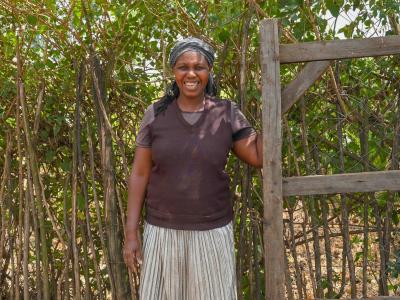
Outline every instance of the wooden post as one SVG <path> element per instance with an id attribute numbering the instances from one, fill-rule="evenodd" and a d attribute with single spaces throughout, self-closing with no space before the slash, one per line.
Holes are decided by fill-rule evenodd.
<path id="1" fill-rule="evenodd" d="M 262 112 L 263 138 L 263 185 L 264 207 L 264 235 L 265 269 L 265 295 L 267 300 L 281 300 L 285 299 L 285 291 L 283 225 L 282 177 L 281 162 L 281 146 L 282 142 L 281 125 L 281 98 L 280 75 L 279 48 L 278 21 L 273 19 L 262 20 L 260 26 L 260 41 L 261 59 L 260 59 L 262 79 L 262 97 L 263 101 Z"/>

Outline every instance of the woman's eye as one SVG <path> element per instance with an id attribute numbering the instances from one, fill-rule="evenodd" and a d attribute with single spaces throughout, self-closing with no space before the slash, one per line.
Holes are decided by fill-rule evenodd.
<path id="1" fill-rule="evenodd" d="M 194 68 L 193 66 L 192 70 L 197 71 L 203 71 L 207 69 L 205 66 L 195 66 Z M 176 69 L 180 71 L 188 71 L 188 70 L 192 68 L 190 68 L 187 66 L 177 66 Z"/>

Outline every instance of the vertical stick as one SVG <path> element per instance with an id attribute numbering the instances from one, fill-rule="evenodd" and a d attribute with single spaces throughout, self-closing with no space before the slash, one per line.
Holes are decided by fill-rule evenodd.
<path id="1" fill-rule="evenodd" d="M 167 89 L 167 50 L 167 46 L 164 37 L 164 28 L 161 32 L 161 36 L 160 41 L 162 52 L 162 61 L 163 73 L 162 71 L 163 79 L 163 89 L 166 93 Z"/>
<path id="2" fill-rule="evenodd" d="M 374 193 L 365 195 L 364 199 L 363 210 L 363 219 L 364 224 L 363 233 L 363 252 L 362 275 L 362 294 L 364 298 L 367 298 L 368 290 L 368 275 L 367 271 L 368 265 L 369 238 L 369 199 L 370 197 L 374 198 Z M 364 166 L 364 171 L 367 172 L 369 171 L 369 148 L 368 141 L 369 121 L 368 102 L 364 97 L 362 104 L 363 109 L 359 135 L 360 141 L 361 158 Z"/>
<path id="3" fill-rule="evenodd" d="M 320 202 L 321 206 L 323 227 L 325 251 L 326 269 L 326 279 L 328 291 L 326 297 L 331 299 L 333 296 L 333 277 L 334 273 L 333 272 L 332 251 L 330 239 L 329 222 L 328 218 L 329 216 L 329 212 L 328 199 L 326 195 L 322 195 Z M 313 150 L 316 172 L 319 175 L 323 175 L 322 169 L 320 163 L 320 156 L 318 146 L 314 144 Z"/>
<path id="4" fill-rule="evenodd" d="M 102 221 L 101 211 L 96 189 L 96 181 L 95 183 L 96 178 L 94 156 L 93 145 L 89 123 L 86 123 L 88 142 L 89 158 L 91 174 L 91 181 L 92 185 L 93 197 L 94 202 L 96 211 L 98 230 L 99 235 L 104 258 L 107 268 L 107 273 L 109 274 L 108 278 L 111 289 L 112 295 L 115 295 L 115 286 L 113 278 L 108 249 L 106 245 L 106 239 L 104 235 L 104 229 Z"/>
<path id="5" fill-rule="evenodd" d="M 69 210 L 67 207 L 67 198 L 71 197 L 67 193 L 70 182 L 70 173 L 67 173 L 64 180 L 63 189 L 63 221 L 66 234 L 68 241 L 68 246 L 63 250 L 65 251 L 64 256 L 64 269 L 61 275 L 59 281 L 61 287 L 61 281 L 63 286 L 63 291 L 59 293 L 61 298 L 56 300 L 70 299 L 70 282 L 69 278 L 70 272 L 69 273 L 72 253 L 72 239 L 71 226 L 71 222 L 69 214 Z M 61 288 L 56 287 L 61 290 Z M 60 279 L 65 278 L 66 279 Z"/>
<path id="6" fill-rule="evenodd" d="M 74 123 L 73 142 L 73 151 L 72 174 L 72 198 L 71 231 L 72 250 L 73 258 L 74 287 L 74 299 L 81 300 L 81 290 L 79 258 L 79 253 L 77 241 L 78 219 L 78 182 L 78 148 L 77 144 L 79 139 L 79 132 L 78 128 L 80 121 L 80 108 L 82 96 L 83 93 L 82 78 L 84 75 L 84 65 L 82 62 L 76 75 L 76 81 L 77 85 L 76 92 L 76 102 Z"/>
<path id="7" fill-rule="evenodd" d="M 14 291 L 15 285 L 15 275 L 16 271 L 15 260 L 15 253 L 14 255 L 15 249 L 14 250 L 15 244 L 15 242 L 17 234 L 14 226 L 11 227 L 14 228 L 14 233 L 13 231 L 10 235 L 9 242 L 10 240 L 9 252 L 11 263 L 11 269 L 8 265 L 8 270 L 12 269 L 11 270 L 10 279 L 10 285 L 8 288 L 9 292 L 7 293 L 8 292 L 4 293 L 10 298 L 8 299 L 16 299 L 15 290 Z M 7 279 L 4 279 L 6 280 L 2 281 L 2 286 L 6 286 L 5 290 L 7 290 Z M 17 224 L 12 224 L 15 225 Z"/>
<path id="8" fill-rule="evenodd" d="M 16 300 L 20 300 L 20 268 L 22 264 L 21 262 L 22 258 L 22 249 L 24 244 L 23 237 L 24 239 L 23 230 L 23 216 L 24 206 L 23 208 L 24 200 L 24 187 L 23 180 L 24 182 L 23 165 L 22 155 L 21 138 L 20 140 L 21 134 L 21 126 L 19 118 L 19 112 L 16 108 L 16 129 L 15 131 L 17 143 L 18 159 L 18 179 L 19 203 L 18 230 L 17 247 L 18 251 L 17 256 L 17 265 L 15 287 Z"/>
<path id="9" fill-rule="evenodd" d="M 309 259 L 310 279 L 312 275 L 315 279 L 315 284 L 314 297 L 323 298 L 322 277 L 321 254 L 319 236 L 319 231 L 318 208 L 317 201 L 314 196 L 308 196 L 306 199 L 306 205 L 303 207 L 305 216 L 305 220 L 308 224 L 308 217 L 307 210 L 309 211 L 310 215 L 311 230 L 313 242 L 313 249 L 314 263 L 315 267 L 312 271 L 312 263 Z M 305 102 L 304 98 L 301 98 L 300 103 L 301 132 L 302 145 L 304 150 L 305 167 L 307 174 L 313 174 L 314 172 L 312 168 L 311 161 L 311 157 L 310 148 L 308 140 L 309 140 L 308 127 L 306 117 L 306 111 Z"/>
<path id="10" fill-rule="evenodd" d="M 1 214 L 0 218 L 1 222 L 0 229 L 0 267 L 3 267 L 3 259 L 5 259 L 3 249 L 5 250 L 7 225 L 8 223 L 6 219 L 7 214 L 6 209 L 6 187 L 9 187 L 7 183 L 10 179 L 11 171 L 12 149 L 12 142 L 11 133 L 7 131 L 7 144 L 4 156 L 4 160 L 3 171 L 1 178 L 0 195 L 0 214 Z"/>
<path id="11" fill-rule="evenodd" d="M 342 193 L 340 194 L 341 204 L 341 214 L 343 230 L 343 246 L 345 249 L 345 255 L 346 253 L 348 263 L 351 288 L 351 298 L 356 298 L 357 292 L 356 280 L 354 259 L 351 250 L 352 245 L 350 240 L 349 225 L 349 212 L 346 194 Z M 343 129 L 344 115 L 339 104 L 340 103 L 336 103 L 337 111 L 336 109 L 337 119 L 337 132 L 339 151 L 339 167 L 340 173 L 344 173 L 344 151 L 343 142 L 344 138 L 343 133 Z"/>
<path id="12" fill-rule="evenodd" d="M 18 29 L 18 33 L 16 41 L 17 74 L 17 97 L 19 105 L 21 106 L 23 126 L 26 142 L 27 154 L 34 186 L 34 199 L 36 199 L 37 215 L 40 231 L 39 230 L 40 238 L 40 258 L 42 265 L 41 273 L 43 294 L 42 299 L 46 300 L 50 299 L 50 285 L 48 252 L 45 219 L 43 208 L 44 200 L 41 186 L 40 185 L 40 172 L 36 152 L 32 140 L 31 128 L 29 122 L 23 78 L 23 70 L 22 59 L 21 57 L 19 39 L 22 35 L 21 29 Z"/>
<path id="13" fill-rule="evenodd" d="M 317 294 L 317 285 L 315 277 L 315 270 L 312 261 L 310 247 L 308 240 L 307 226 L 309 226 L 308 219 L 309 221 L 306 202 L 306 199 L 302 199 L 302 207 L 304 215 L 303 221 L 302 224 L 302 232 L 303 240 L 306 241 L 304 244 L 304 250 L 306 254 L 307 268 L 308 266 L 309 276 L 312 288 L 312 292 L 314 296 Z M 307 296 L 308 295 L 307 291 L 306 289 L 305 296 Z"/>
<path id="14" fill-rule="evenodd" d="M 241 199 L 242 203 L 242 211 L 240 221 L 240 229 L 238 253 L 237 257 L 238 259 L 238 276 L 237 280 L 238 296 L 239 300 L 243 300 L 243 294 L 242 277 L 246 259 L 245 259 L 244 255 L 247 234 L 246 222 L 248 210 L 248 201 L 251 196 L 250 185 L 251 177 L 249 165 L 245 165 L 242 183 L 242 187 L 243 191 Z M 252 7 L 244 18 L 241 38 L 242 40 L 241 51 L 239 79 L 239 93 L 240 109 L 245 113 L 246 101 L 246 73 L 247 67 L 246 60 L 246 56 L 248 45 L 247 41 L 248 37 L 248 32 L 253 12 Z M 250 297 L 254 298 L 252 286 L 252 271 L 250 266 L 249 271 L 249 277 Z"/>
<path id="15" fill-rule="evenodd" d="M 89 258 L 88 247 L 89 249 L 88 242 L 87 233 L 83 220 L 79 220 L 79 226 L 82 233 L 81 235 L 82 239 L 83 258 L 82 260 L 83 274 L 85 279 L 85 283 L 84 288 L 85 292 L 83 297 L 85 300 L 89 300 L 91 297 L 91 288 L 89 270 L 89 266 L 88 261 L 89 263 Z"/>
<path id="16" fill-rule="evenodd" d="M 295 268 L 296 283 L 298 292 L 298 299 L 304 299 L 305 297 L 307 288 L 305 283 L 303 283 L 302 272 L 302 267 L 300 267 L 296 246 L 295 236 L 294 219 L 294 212 L 296 209 L 297 203 L 293 205 L 288 201 L 289 226 L 290 236 L 290 248 Z M 288 141 L 289 152 L 290 154 L 288 156 L 292 155 L 297 177 L 300 176 L 300 169 L 296 152 L 293 141 L 292 133 L 285 115 L 283 118 L 283 126 L 284 126 Z M 305 206 L 301 197 L 300 198 L 302 203 L 300 205 L 304 208 Z M 311 280 L 313 282 L 315 281 L 312 277 Z M 305 232 L 303 229 L 303 235 Z M 307 260 L 311 262 L 311 259 Z"/>
<path id="17" fill-rule="evenodd" d="M 24 300 L 29 300 L 29 271 L 28 267 L 29 263 L 29 242 L 30 234 L 29 230 L 30 226 L 29 211 L 29 193 L 28 189 L 25 190 L 24 209 L 24 228 L 23 261 L 23 265 L 24 287 Z"/>
<path id="18" fill-rule="evenodd" d="M 290 300 L 295 300 L 293 292 L 292 281 L 289 266 L 288 258 L 288 254 L 285 252 L 284 258 L 285 266 L 285 277 L 286 281 L 285 282 L 287 294 L 287 299 Z"/>
<path id="19" fill-rule="evenodd" d="M 281 146 L 282 142 L 281 131 L 281 98 L 280 75 L 279 50 L 278 21 L 273 19 L 262 20 L 260 27 L 260 37 L 262 84 L 263 112 L 262 116 L 263 132 L 263 171 L 264 222 L 265 275 L 266 300 L 277 300 L 284 299 L 285 295 L 284 255 L 283 234 L 283 218 L 282 183 L 281 154 Z"/>

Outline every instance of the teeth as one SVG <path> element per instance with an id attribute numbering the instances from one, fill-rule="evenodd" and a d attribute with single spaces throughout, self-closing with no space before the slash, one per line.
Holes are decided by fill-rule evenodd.
<path id="1" fill-rule="evenodd" d="M 192 88 L 196 87 L 199 83 L 198 81 L 194 82 L 184 82 L 185 86 Z"/>

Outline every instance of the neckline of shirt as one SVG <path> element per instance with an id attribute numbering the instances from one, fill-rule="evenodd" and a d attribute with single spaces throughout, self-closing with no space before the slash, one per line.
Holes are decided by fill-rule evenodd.
<path id="1" fill-rule="evenodd" d="M 172 104 L 177 115 L 179 120 L 188 128 L 192 129 L 198 127 L 203 121 L 205 116 L 208 109 L 208 97 L 206 96 L 204 100 L 204 107 L 202 111 L 193 112 L 195 113 L 200 113 L 201 115 L 195 123 L 191 124 L 184 118 L 183 113 L 187 113 L 183 111 L 182 111 L 179 106 L 177 102 L 177 99 L 174 100 Z M 193 113 L 192 112 L 188 112 L 191 113 Z"/>
<path id="2" fill-rule="evenodd" d="M 201 114 L 204 110 L 204 109 L 200 111 L 193 111 L 195 112 L 187 111 L 181 111 L 182 114 Z"/>
<path id="3" fill-rule="evenodd" d="M 177 97 L 175 101 L 178 108 L 181 112 L 185 113 L 189 112 L 187 113 L 196 112 L 203 112 L 205 108 L 205 105 L 207 96 L 205 95 L 203 98 L 202 103 L 202 107 L 198 108 L 194 111 L 186 111 L 182 109 L 179 105 L 178 100 L 178 99 Z"/>

